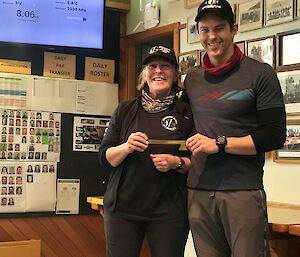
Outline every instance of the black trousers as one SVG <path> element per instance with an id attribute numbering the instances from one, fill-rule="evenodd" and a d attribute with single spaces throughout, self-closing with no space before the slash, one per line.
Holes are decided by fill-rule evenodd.
<path id="1" fill-rule="evenodd" d="M 107 257 L 139 257 L 140 251 L 144 238 L 146 238 L 151 252 L 151 257 L 183 257 L 189 229 L 187 218 L 178 222 L 168 223 L 146 222 L 113 217 L 107 212 L 104 214 L 104 220 L 106 244 Z"/>

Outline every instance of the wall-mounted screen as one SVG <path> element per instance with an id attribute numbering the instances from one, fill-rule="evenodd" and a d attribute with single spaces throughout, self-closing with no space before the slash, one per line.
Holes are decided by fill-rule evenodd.
<path id="1" fill-rule="evenodd" d="M 103 49 L 103 29 L 105 5 L 103 0 L 4 0 L 0 2 L 0 41 L 5 42 L 23 43 L 32 44 L 58 46 Z"/>

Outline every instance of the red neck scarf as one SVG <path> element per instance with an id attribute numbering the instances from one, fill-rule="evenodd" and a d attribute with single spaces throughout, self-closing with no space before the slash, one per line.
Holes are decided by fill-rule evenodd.
<path id="1" fill-rule="evenodd" d="M 244 55 L 239 48 L 235 45 L 234 46 L 234 52 L 233 54 L 228 61 L 216 67 L 213 67 L 210 61 L 207 53 L 204 55 L 203 60 L 202 67 L 208 72 L 212 74 L 217 76 L 225 74 L 234 68 L 242 59 Z"/>

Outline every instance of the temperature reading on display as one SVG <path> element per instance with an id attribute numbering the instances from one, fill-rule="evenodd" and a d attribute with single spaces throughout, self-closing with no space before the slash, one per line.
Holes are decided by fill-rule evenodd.
<path id="1" fill-rule="evenodd" d="M 24 18 L 30 18 L 32 19 L 37 18 L 39 17 L 35 16 L 35 12 L 34 11 L 30 11 L 26 10 L 27 11 L 17 10 L 17 17 Z"/>
<path id="2" fill-rule="evenodd" d="M 76 1 L 67 1 L 68 5 L 77 5 L 79 3 Z"/>

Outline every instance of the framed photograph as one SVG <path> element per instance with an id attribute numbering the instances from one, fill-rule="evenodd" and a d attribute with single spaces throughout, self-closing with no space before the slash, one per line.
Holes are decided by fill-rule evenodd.
<path id="1" fill-rule="evenodd" d="M 276 162 L 285 162 L 300 163 L 300 120 L 288 120 L 287 123 L 287 129 L 286 134 L 287 132 L 286 140 L 284 144 L 283 148 L 280 149 L 275 151 L 274 152 L 273 160 Z"/>
<path id="2" fill-rule="evenodd" d="M 202 65 L 203 61 L 203 58 L 206 53 L 206 51 L 202 50 L 200 50 L 199 53 L 199 65 Z"/>
<path id="3" fill-rule="evenodd" d="M 300 1 L 298 0 L 296 2 L 296 18 L 299 18 L 300 16 Z"/>
<path id="4" fill-rule="evenodd" d="M 263 26 L 263 0 L 252 0 L 238 4 L 238 12 L 237 19 L 239 30 L 239 32 L 247 31 L 255 29 L 260 28 Z"/>
<path id="5" fill-rule="evenodd" d="M 265 25 L 268 26 L 286 22 L 294 20 L 293 19 L 294 9 L 293 0 L 266 0 L 265 5 Z"/>
<path id="6" fill-rule="evenodd" d="M 201 4 L 203 0 L 185 0 L 185 8 L 192 8 L 200 5 L 200 2 Z"/>
<path id="7" fill-rule="evenodd" d="M 190 43 L 194 43 L 199 42 L 198 34 L 197 29 L 197 25 L 195 21 L 194 22 L 195 17 L 193 16 L 189 17 L 188 16 L 187 23 L 187 42 Z"/>
<path id="8" fill-rule="evenodd" d="M 288 32 L 280 33 L 276 35 L 277 52 L 277 69 L 281 70 L 290 69 L 291 67 L 295 67 L 300 66 L 300 49 L 299 45 L 300 39 L 300 31 L 299 29 L 297 30 L 290 31 Z"/>
<path id="9" fill-rule="evenodd" d="M 246 53 L 245 49 L 246 51 L 245 46 L 245 41 L 241 41 L 239 42 L 235 42 L 235 44 L 241 51 L 245 56 L 246 54 Z"/>
<path id="10" fill-rule="evenodd" d="M 193 50 L 195 51 L 183 52 L 185 53 L 180 53 L 178 58 L 179 68 L 181 75 L 181 81 L 183 82 L 186 75 L 189 69 L 196 66 L 200 64 L 199 59 L 199 53 L 198 55 L 199 50 Z"/>
<path id="11" fill-rule="evenodd" d="M 267 63 L 273 67 L 275 66 L 275 53 L 274 48 L 275 42 L 275 38 L 276 37 L 272 36 L 270 37 L 262 38 L 249 41 L 247 41 L 247 56 L 264 63 Z"/>
<path id="12" fill-rule="evenodd" d="M 300 113 L 300 70 L 292 70 L 294 71 L 277 72 L 277 74 L 282 90 L 287 114 L 294 115 L 299 115 Z"/>

